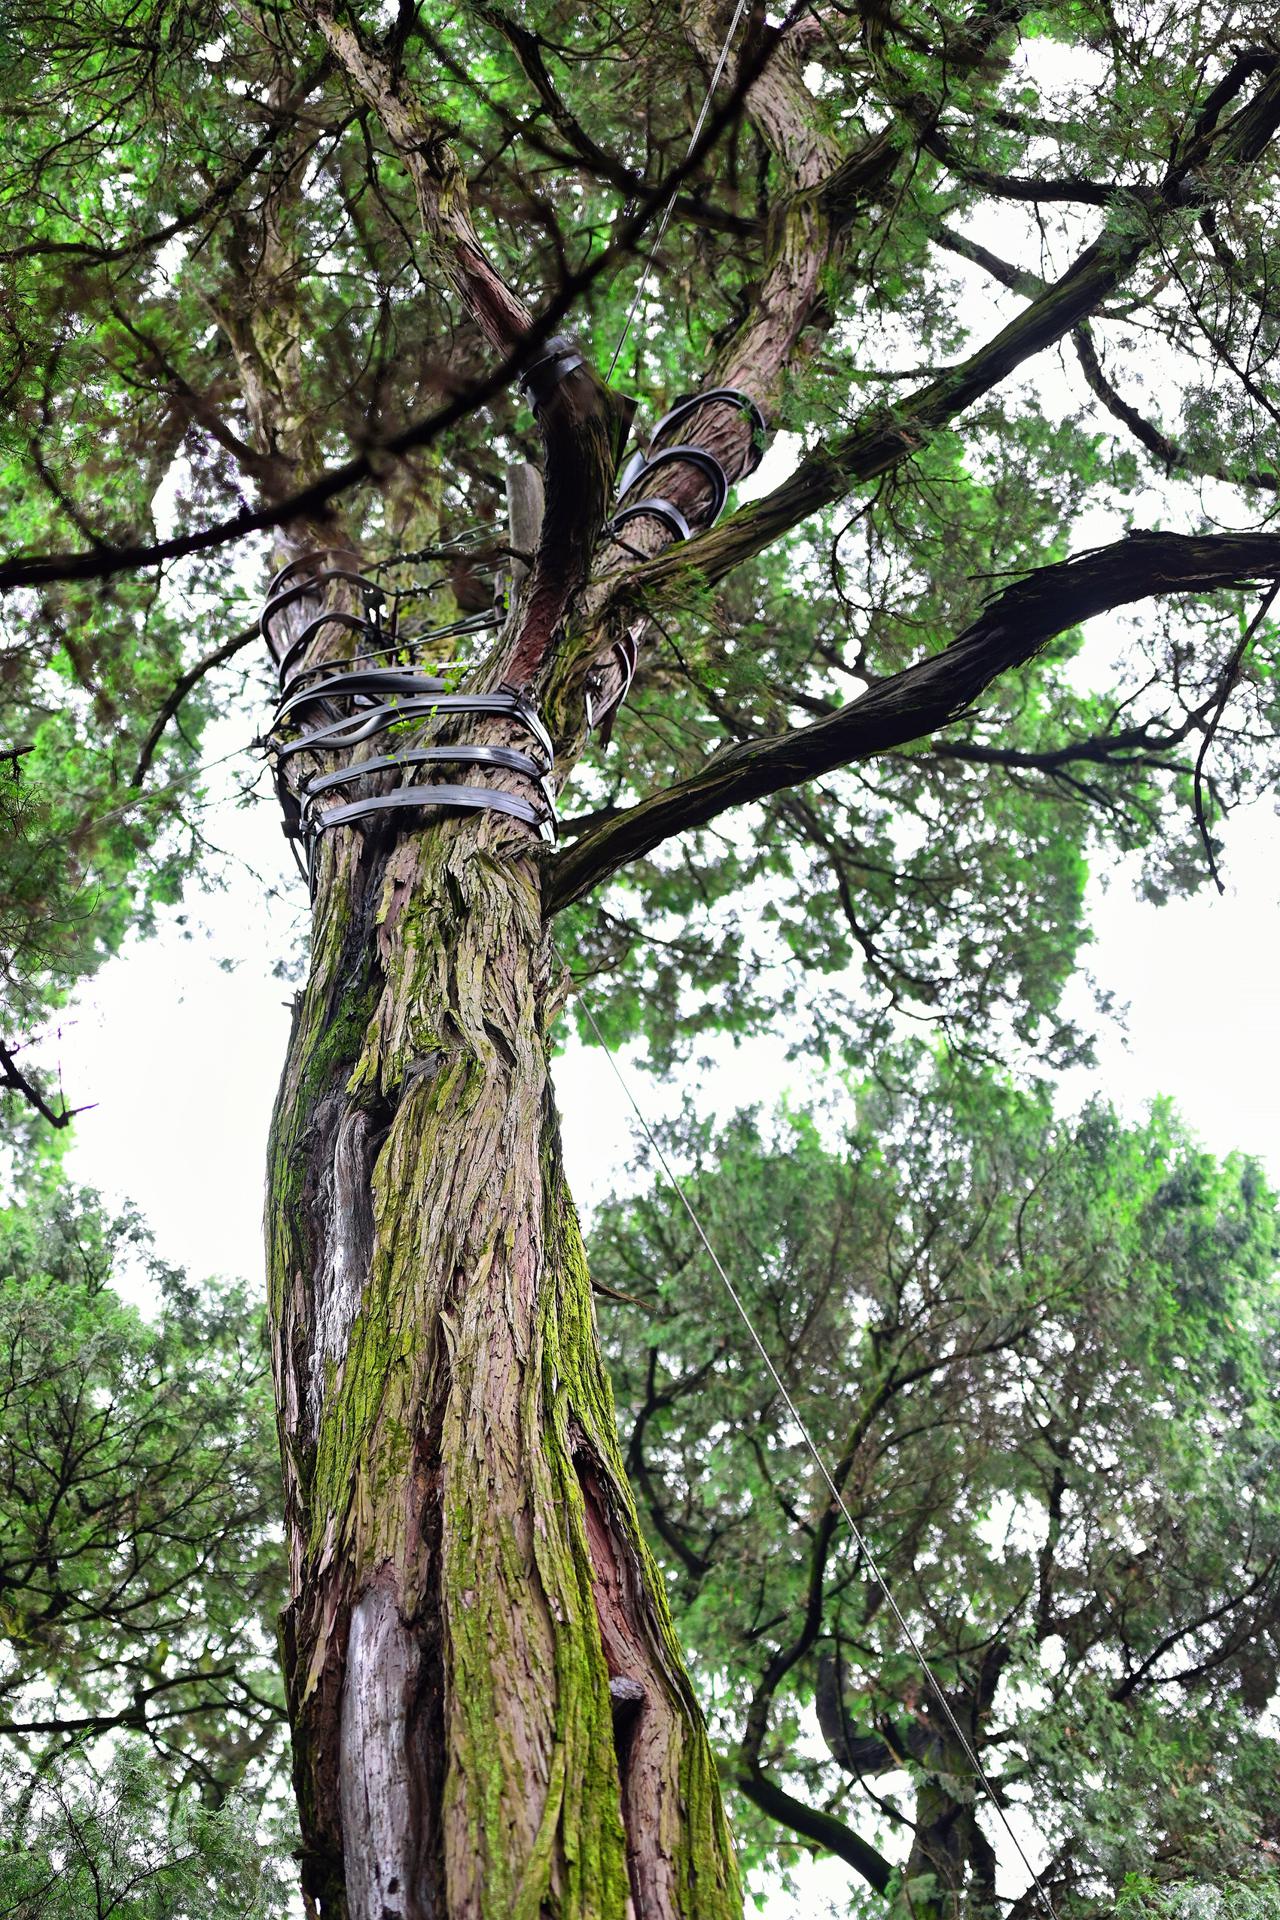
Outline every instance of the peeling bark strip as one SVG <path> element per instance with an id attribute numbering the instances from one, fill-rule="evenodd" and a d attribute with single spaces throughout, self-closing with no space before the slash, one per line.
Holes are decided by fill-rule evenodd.
<path id="1" fill-rule="evenodd" d="M 345 1845 L 345 1888 L 350 1913 L 377 1915 L 379 1920 L 402 1913 L 426 1879 L 421 1779 L 408 1738 L 410 1708 L 417 1694 L 422 1658 L 417 1639 L 401 1618 L 391 1583 L 383 1578 L 367 1588 L 350 1615 L 340 1721 L 339 1800 Z"/>

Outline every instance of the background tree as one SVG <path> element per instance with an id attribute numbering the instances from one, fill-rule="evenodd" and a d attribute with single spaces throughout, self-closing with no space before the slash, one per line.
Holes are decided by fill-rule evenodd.
<path id="1" fill-rule="evenodd" d="M 277 1866 L 260 1845 L 252 1822 L 234 1804 L 215 1811 L 185 1799 L 169 1820 L 154 1793 L 153 1754 L 125 1746 L 106 1775 L 93 1785 L 40 1781 L 21 1800 L 0 1847 L 0 1899 L 10 1920 L 239 1920 L 282 1920 L 288 1909 L 286 1884 Z"/>
<path id="2" fill-rule="evenodd" d="M 292 687 L 349 643 L 306 553 L 420 555 L 406 581 L 425 621 L 476 597 L 458 569 L 460 528 L 479 522 L 495 555 L 506 461 L 540 455 L 548 505 L 527 578 L 495 636 L 452 669 L 471 691 L 516 685 L 540 707 L 565 781 L 638 650 L 641 673 L 562 852 L 546 859 L 520 824 L 490 811 L 321 837 L 309 967 L 276 1116 L 269 1213 L 272 1316 L 292 1595 L 283 1631 L 308 1900 L 326 1913 L 733 1913 L 737 1886 L 710 1753 L 618 1454 L 549 1089 L 546 1040 L 565 988 L 549 929 L 602 989 L 609 1030 L 644 1028 L 659 1061 L 706 1023 L 747 1031 L 792 1009 L 801 1041 L 865 1050 L 895 1013 L 934 1018 L 964 1048 L 1067 1056 L 1058 1000 L 1081 938 L 1086 847 L 1147 848 L 1152 887 L 1194 884 L 1219 810 L 1274 774 L 1273 629 L 1238 594 L 1280 579 L 1280 541 L 1264 528 L 1276 482 L 1269 252 L 1280 69 L 1268 32 L 1232 6 L 928 5 L 746 16 L 703 135 L 681 158 L 731 18 L 696 5 L 611 11 L 399 8 L 394 19 L 310 0 L 300 8 L 25 9 L 3 82 L 16 159 L 3 225 L 10 713 L 13 928 L 50 921 L 14 976 L 5 1075 L 56 1114 L 15 1049 L 70 977 L 108 951 L 200 853 L 165 782 L 193 766 L 168 740 L 242 642 L 240 612 L 208 636 L 209 610 L 244 597 L 236 543 L 264 530 L 301 590 L 269 628 Z M 523 411 L 512 388 L 569 318 L 613 352 L 641 245 L 674 186 L 679 194 L 621 369 L 653 405 L 730 386 L 804 441 L 791 474 L 715 526 L 712 456 L 733 484 L 759 453 L 750 407 L 706 401 L 680 427 L 700 457 L 668 462 L 630 494 L 669 502 L 602 540 L 627 408 L 584 359 Z M 1072 667 L 1079 621 L 1153 598 L 1114 676 Z M 1152 464 L 1222 494 L 1159 496 L 1178 526 L 1120 535 Z M 1019 381 L 1036 354 L 1073 353 L 1065 405 Z M 1122 357 L 1132 345 L 1166 365 L 1169 401 L 1150 411 Z M 279 759 L 287 824 L 329 756 Z M 1067 559 L 1086 509 L 1103 514 L 1111 544 Z M 468 741 L 514 744 L 501 718 Z M 47 856 L 65 824 L 71 863 Z"/>
<path id="3" fill-rule="evenodd" d="M 1200 1887 L 1265 1880 L 1275 1847 L 1273 1699 L 1280 1642 L 1280 1516 L 1275 1509 L 1276 1209 L 1253 1163 L 1212 1161 L 1164 1109 L 1130 1130 L 1097 1105 L 1074 1128 L 1053 1122 L 1043 1097 L 903 1059 L 885 1082 L 862 1088 L 855 1126 L 826 1145 L 813 1117 L 740 1115 L 719 1138 L 691 1118 L 668 1134 L 667 1149 L 694 1163 L 687 1189 L 779 1362 L 780 1372 L 1002 1804 L 1018 1808 L 1054 1849 L 1045 1882 L 1056 1904 L 1111 1912 L 1130 1878 Z M 817 1499 L 811 1461 L 770 1383 L 750 1364 L 694 1233 L 662 1187 L 603 1209 L 591 1244 L 610 1356 L 628 1465 L 670 1580 L 675 1616 L 746 1802 L 734 1826 L 751 1853 L 776 1849 L 778 1826 L 841 1857 L 875 1895 L 899 1894 L 914 1913 L 994 1910 L 998 1828 L 845 1524 Z"/>
<path id="4" fill-rule="evenodd" d="M 48 1164 L 25 1182 L 18 1202 L 0 1211 L 0 1737 L 5 1757 L 4 1826 L 16 1846 L 38 1782 L 61 1779 L 74 1800 L 80 1756 L 109 1756 L 124 1733 L 134 1739 L 133 1771 L 146 1774 L 148 1800 L 159 1810 L 189 1789 L 215 1809 L 248 1775 L 261 1787 L 280 1768 L 283 1714 L 271 1625 L 282 1591 L 267 1357 L 259 1313 L 238 1289 L 199 1288 L 155 1259 L 136 1217 L 110 1218 L 93 1195 L 69 1189 Z M 121 1277 L 150 1294 L 157 1310 L 147 1318 L 115 1290 Z"/>

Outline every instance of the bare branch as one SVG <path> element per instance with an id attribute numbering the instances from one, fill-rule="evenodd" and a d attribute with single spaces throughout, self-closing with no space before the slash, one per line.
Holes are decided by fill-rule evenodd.
<path id="1" fill-rule="evenodd" d="M 1280 582 L 1273 582 L 1241 636 L 1223 675 L 1212 716 L 1205 730 L 1194 768 L 1194 810 L 1210 873 L 1220 895 L 1226 892 L 1218 868 L 1204 807 L 1203 788 L 1203 773 L 1205 761 L 1219 726 L 1227 701 L 1237 682 L 1248 649 L 1271 608 L 1280 589 Z"/>
<path id="2" fill-rule="evenodd" d="M 855 1870 L 879 1893 L 886 1893 L 893 1870 L 887 1859 L 836 1816 L 811 1807 L 778 1786 L 760 1771 L 735 1773 L 734 1783 L 742 1794 L 772 1818 L 841 1859 Z"/>
<path id="3" fill-rule="evenodd" d="M 0 1042 L 0 1090 L 16 1091 L 43 1119 L 56 1128 L 64 1128 L 70 1124 L 77 1110 L 69 1109 L 63 1104 L 60 1110 L 54 1110 L 34 1083 L 17 1065 L 16 1052 Z"/>
<path id="4" fill-rule="evenodd" d="M 131 781 L 135 788 L 142 785 L 164 730 L 191 691 L 206 674 L 233 657 L 260 637 L 257 624 L 235 635 L 198 661 L 179 678 L 161 706 L 143 743 Z"/>

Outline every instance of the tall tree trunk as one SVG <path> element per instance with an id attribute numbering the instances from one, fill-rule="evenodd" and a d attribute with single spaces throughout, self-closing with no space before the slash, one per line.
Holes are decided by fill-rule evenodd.
<path id="1" fill-rule="evenodd" d="M 270 1291 L 293 1597 L 282 1632 L 304 1844 L 304 1885 L 313 1912 L 358 1920 L 720 1919 L 742 1907 L 712 1756 L 625 1481 L 579 1232 L 563 1179 L 546 1056 L 557 982 L 544 922 L 540 867 L 524 828 L 487 813 L 400 835 L 374 828 L 321 839 L 310 980 L 300 1001 L 273 1128 L 269 1198 Z M 551 721 L 563 774 L 582 747 L 581 677 L 600 661 L 607 694 L 613 634 L 588 603 L 564 630 L 607 507 L 614 400 L 581 368 L 538 404 L 547 468 L 547 516 L 518 617 L 487 676 L 530 688 Z M 439 131 L 380 50 L 318 0 L 303 9 L 409 169 L 437 263 L 487 341 L 508 354 L 523 341 L 531 317 L 489 264 L 470 224 L 463 175 Z M 750 340 L 751 387 L 768 395 L 808 314 L 827 241 L 826 225 L 780 248 L 767 329 Z M 689 419 L 685 435 L 715 450 L 732 482 L 748 464 L 751 429 L 734 408 Z M 699 523 L 707 486 L 696 467 L 663 475 L 663 490 Z M 267 401 L 256 408 L 263 445 L 285 441 Z M 301 319 L 291 310 L 281 330 L 293 349 Z M 278 369 L 274 339 L 258 354 Z"/>
<path id="2" fill-rule="evenodd" d="M 546 1056 L 557 974 L 543 925 L 538 864 L 520 827 L 492 814 L 444 821 L 394 841 L 344 832 L 322 841 L 310 978 L 299 1001 L 272 1134 L 268 1213 L 271 1306 L 294 1596 L 282 1629 L 310 1911 L 361 1920 L 699 1915 L 704 1920 L 741 1910 L 713 1761 L 623 1474 L 577 1220 L 564 1181 Z"/>

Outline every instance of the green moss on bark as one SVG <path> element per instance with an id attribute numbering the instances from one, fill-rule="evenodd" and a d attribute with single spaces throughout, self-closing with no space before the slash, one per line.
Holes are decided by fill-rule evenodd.
<path id="1" fill-rule="evenodd" d="M 452 1911 L 504 1920 L 623 1920 L 635 1885 L 658 1890 L 633 1905 L 654 1920 L 733 1920 L 742 1908 L 712 1757 L 625 1480 L 596 1333 L 585 1256 L 560 1162 L 544 1032 L 552 986 L 535 862 L 471 841 L 493 824 L 440 828 L 395 846 L 382 876 L 369 967 L 352 971 L 353 909 L 322 906 L 312 975 L 302 999 L 272 1143 L 272 1295 L 283 1408 L 319 1392 L 312 1441 L 286 1448 L 290 1535 L 298 1587 L 290 1687 L 308 1820 L 333 1855 L 341 1825 L 333 1778 L 347 1610 L 374 1581 L 392 1580 L 398 1618 L 439 1663 L 440 1871 Z M 343 1124 L 360 1111 L 378 1118 L 367 1130 L 367 1259 L 331 1361 L 322 1302 L 345 1226 L 329 1217 Z M 644 1668 L 650 1738 L 641 1770 L 616 1751 L 605 1616 L 626 1589 L 622 1636 Z M 616 1565 L 626 1573 L 606 1602 L 601 1583 Z"/>

